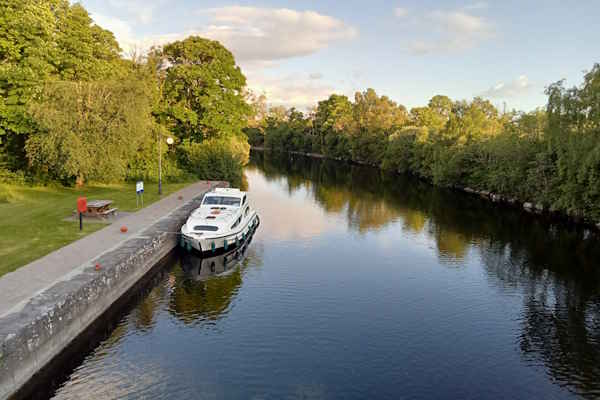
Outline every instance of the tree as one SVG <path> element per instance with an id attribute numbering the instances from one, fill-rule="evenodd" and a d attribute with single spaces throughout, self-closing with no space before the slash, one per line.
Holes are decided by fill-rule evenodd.
<path id="1" fill-rule="evenodd" d="M 45 82 L 52 80 L 82 80 L 103 79 L 126 72 L 126 62 L 121 59 L 119 46 L 111 33 L 95 25 L 83 7 L 78 4 L 71 5 L 68 0 L 0 0 L 0 157 L 13 169 L 25 167 L 24 144 L 28 135 L 37 129 L 27 112 L 30 100 L 41 92 Z"/>
<path id="2" fill-rule="evenodd" d="M 30 136 L 26 144 L 27 157 L 33 169 L 52 178 L 67 182 L 76 181 L 79 185 L 89 180 L 107 182 L 123 179 L 126 175 L 129 162 L 134 158 L 138 149 L 154 139 L 151 133 L 156 128 L 152 119 L 153 94 L 150 90 L 151 86 L 141 79 L 130 79 L 123 81 L 89 82 L 57 82 L 46 85 L 40 101 L 31 104 L 30 109 L 33 118 L 40 129 L 36 134 Z"/>
<path id="3" fill-rule="evenodd" d="M 251 114 L 251 109 L 244 99 L 244 90 L 246 79 L 237 65 L 231 52 L 216 41 L 206 39 L 195 36 L 191 36 L 182 41 L 177 41 L 167 45 L 153 55 L 163 59 L 166 66 L 166 74 L 163 88 L 164 112 L 168 125 L 180 139 L 189 139 L 199 142 L 206 139 L 216 139 L 234 135 L 240 135 Z"/>
<path id="4" fill-rule="evenodd" d="M 248 90 L 246 97 L 251 109 L 251 114 L 248 119 L 248 126 L 243 130 L 247 138 L 250 145 L 260 147 L 264 146 L 265 138 L 266 117 L 267 117 L 268 110 L 266 102 L 266 96 L 262 94 L 258 96 Z"/>
<path id="5" fill-rule="evenodd" d="M 502 130 L 503 122 L 500 120 L 498 110 L 487 100 L 477 97 L 470 102 L 462 101 L 455 102 L 447 124 L 442 133 L 443 137 L 454 144 L 463 145 L 478 140 L 490 138 L 497 134 Z"/>
<path id="6" fill-rule="evenodd" d="M 580 87 L 564 88 L 562 80 L 547 87 L 546 93 L 549 99 L 546 111 L 548 120 L 547 130 L 549 147 L 547 157 L 554 162 L 558 184 L 552 204 L 553 208 L 564 209 L 577 216 L 587 215 L 597 220 L 600 216 L 600 64 L 595 64 L 592 69 L 584 75 L 584 82 Z"/>
<path id="7" fill-rule="evenodd" d="M 397 104 L 385 96 L 379 97 L 373 89 L 368 89 L 363 92 L 357 92 L 355 95 L 354 110 L 354 120 L 356 124 L 356 130 L 352 132 L 353 136 L 352 143 L 352 156 L 354 160 L 379 166 L 384 156 L 387 139 L 395 130 L 405 125 L 408 121 L 408 115 L 405 107 Z"/>
<path id="8" fill-rule="evenodd" d="M 350 144 L 349 142 L 350 132 L 354 130 L 353 106 L 347 96 L 333 94 L 327 100 L 319 101 L 315 119 L 315 123 L 320 136 L 319 151 L 334 158 L 342 158 L 346 159 L 350 158 Z"/>
<path id="9" fill-rule="evenodd" d="M 411 109 L 411 119 L 413 124 L 420 127 L 426 127 L 438 131 L 442 130 L 445 126 L 451 115 L 453 103 L 447 96 L 437 95 L 430 99 L 427 107 L 416 107 Z"/>

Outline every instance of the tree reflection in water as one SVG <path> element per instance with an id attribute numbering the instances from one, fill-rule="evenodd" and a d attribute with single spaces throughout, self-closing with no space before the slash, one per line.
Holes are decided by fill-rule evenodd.
<path id="1" fill-rule="evenodd" d="M 424 235 L 435 243 L 441 264 L 463 266 L 467 255 L 472 251 L 482 259 L 492 287 L 518 289 L 524 296 L 520 320 L 521 330 L 516 339 L 524 360 L 533 364 L 542 363 L 554 381 L 572 391 L 589 397 L 600 396 L 600 274 L 599 269 L 600 247 L 598 238 L 585 229 L 563 226 L 529 215 L 517 210 L 494 206 L 478 198 L 434 187 L 410 177 L 385 175 L 376 169 L 318 159 L 274 153 L 253 152 L 249 169 L 259 168 L 267 180 L 283 180 L 291 193 L 303 187 L 326 212 L 345 215 L 349 229 L 362 233 L 383 228 L 392 222 L 399 221 L 404 232 Z"/>

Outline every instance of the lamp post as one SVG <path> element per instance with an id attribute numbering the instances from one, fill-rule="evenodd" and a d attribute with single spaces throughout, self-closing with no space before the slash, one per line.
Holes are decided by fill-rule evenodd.
<path id="1" fill-rule="evenodd" d="M 162 156 L 161 145 L 162 141 L 160 138 L 160 133 L 159 136 L 159 140 L 158 138 L 159 145 L 158 149 L 159 155 L 159 169 L 158 188 L 158 194 L 162 196 Z M 172 145 L 174 143 L 174 139 L 171 137 L 167 137 L 166 141 L 168 145 Z"/>

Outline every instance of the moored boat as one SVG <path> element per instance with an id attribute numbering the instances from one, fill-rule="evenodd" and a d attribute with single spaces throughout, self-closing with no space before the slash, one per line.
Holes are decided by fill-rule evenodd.
<path id="1" fill-rule="evenodd" d="M 195 250 L 203 253 L 207 252 L 214 253 L 230 250 L 240 245 L 256 229 L 260 220 L 255 210 L 250 206 L 247 193 L 234 188 L 217 188 L 205 194 L 200 207 L 193 211 L 181 229 L 180 245 L 190 251 Z"/>
<path id="2" fill-rule="evenodd" d="M 245 258 L 248 247 L 252 240 L 254 229 L 252 229 L 244 242 L 239 245 L 239 247 L 214 255 L 210 254 L 200 255 L 195 252 L 182 252 L 180 263 L 186 277 L 196 281 L 200 281 L 208 279 L 212 277 L 227 273 L 237 266 L 239 266 L 241 261 Z"/>

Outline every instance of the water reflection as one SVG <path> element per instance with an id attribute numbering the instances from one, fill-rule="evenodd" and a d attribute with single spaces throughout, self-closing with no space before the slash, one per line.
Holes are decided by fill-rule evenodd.
<path id="1" fill-rule="evenodd" d="M 599 279 L 597 266 L 581 259 L 581 253 L 587 244 L 567 232 L 560 242 L 569 255 L 560 254 L 557 249 L 542 251 L 539 240 L 532 239 L 529 243 L 515 243 L 511 246 L 501 242 L 487 243 L 483 255 L 484 264 L 491 279 L 496 280 L 506 287 L 520 288 L 523 294 L 523 307 L 519 321 L 521 328 L 518 343 L 524 359 L 533 364 L 542 362 L 552 379 L 562 385 L 567 385 L 571 391 L 588 398 L 600 396 L 600 297 L 598 293 Z M 598 248 L 594 246 L 586 251 L 599 257 Z"/>
<path id="2" fill-rule="evenodd" d="M 228 252 L 212 257 L 202 257 L 195 253 L 191 252 L 182 252 L 181 256 L 181 268 L 184 274 L 184 278 L 195 281 L 204 281 L 213 276 L 220 275 L 234 267 L 245 258 L 248 247 L 252 240 L 253 236 L 251 233 L 248 240 L 242 243 L 240 247 Z"/>
<path id="3" fill-rule="evenodd" d="M 309 194 L 325 213 L 336 214 L 343 217 L 348 228 L 362 235 L 399 222 L 403 233 L 424 237 L 433 244 L 441 265 L 465 267 L 469 264 L 469 255 L 484 266 L 490 286 L 499 290 L 519 291 L 523 299 L 519 320 L 520 331 L 516 338 L 523 359 L 532 365 L 542 364 L 553 381 L 584 397 L 593 398 L 600 395 L 600 250 L 598 238 L 587 230 L 561 226 L 515 210 L 493 207 L 483 200 L 446 190 L 434 188 L 427 184 L 407 177 L 387 176 L 373 169 L 352 165 L 343 165 L 329 161 L 256 152 L 252 157 L 251 168 L 257 168 L 268 180 L 282 180 L 290 193 L 302 190 Z"/>
<path id="4" fill-rule="evenodd" d="M 585 231 L 558 226 L 518 211 L 494 207 L 477 198 L 434 188 L 415 179 L 385 175 L 374 169 L 304 158 L 255 153 L 245 175 L 251 200 L 261 214 L 262 226 L 244 252 L 206 259 L 184 255 L 158 275 L 154 284 L 125 315 L 111 334 L 68 378 L 59 391 L 57 398 L 226 398 L 230 399 L 329 398 L 357 399 L 370 398 L 599 398 L 600 392 L 600 248 L 598 239 Z"/>
<path id="5" fill-rule="evenodd" d="M 375 169 L 359 166 L 298 156 L 291 157 L 278 153 L 253 152 L 248 170 L 259 169 L 261 174 L 269 181 L 283 181 L 291 194 L 301 190 L 309 194 L 324 212 L 343 216 L 348 228 L 362 234 L 375 230 L 379 230 L 399 221 L 404 232 L 419 235 L 423 234 L 435 244 L 441 261 L 462 261 L 472 247 L 481 248 L 482 243 L 501 241 L 523 249 L 531 260 L 539 265 L 549 262 L 560 268 L 575 264 L 574 270 L 586 269 L 596 273 L 596 258 L 600 253 L 598 238 L 583 229 L 573 229 L 551 223 L 516 210 L 490 206 L 486 201 L 452 191 L 437 188 L 416 179 L 394 175 L 386 175 Z M 556 257 L 548 257 L 548 251 Z"/>
<path id="6" fill-rule="evenodd" d="M 174 270 L 171 276 L 174 284 L 170 292 L 168 311 L 179 320 L 187 324 L 195 323 L 199 321 L 214 320 L 220 318 L 230 305 L 232 300 L 242 283 L 243 271 L 246 265 L 245 261 L 248 248 L 254 236 L 253 231 L 239 248 L 220 255 L 209 257 L 203 257 L 191 252 L 182 252 L 180 256 L 180 263 L 181 267 Z"/>

